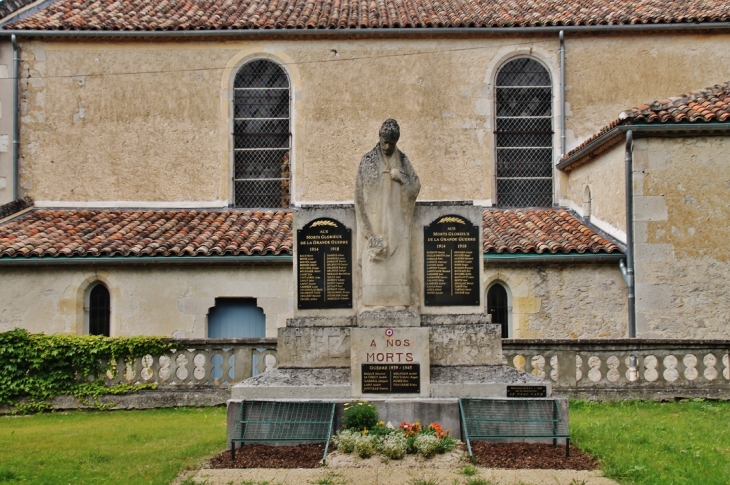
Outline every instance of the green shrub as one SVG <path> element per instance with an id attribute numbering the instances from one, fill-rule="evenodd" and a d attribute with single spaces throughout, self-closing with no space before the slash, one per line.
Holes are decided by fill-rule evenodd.
<path id="1" fill-rule="evenodd" d="M 358 436 L 361 436 L 361 434 L 348 429 L 340 431 L 332 438 L 337 450 L 347 454 L 354 452 L 356 442 Z"/>
<path id="2" fill-rule="evenodd" d="M 343 422 L 345 428 L 356 430 L 358 431 L 369 430 L 375 427 L 378 423 L 378 414 L 377 410 L 373 404 L 366 401 L 354 401 L 345 404 L 345 408 Z"/>
<path id="3" fill-rule="evenodd" d="M 362 458 L 368 458 L 372 456 L 376 452 L 375 445 L 375 438 L 371 436 L 365 435 L 361 435 L 356 438 L 355 447 L 355 452 Z"/>
<path id="4" fill-rule="evenodd" d="M 414 446 L 418 452 L 424 456 L 425 458 L 429 458 L 438 452 L 441 442 L 436 436 L 429 434 L 419 434 L 415 440 Z"/>
<path id="5" fill-rule="evenodd" d="M 446 453 L 451 451 L 455 448 L 459 441 L 452 437 L 447 435 L 443 437 L 443 438 L 439 440 L 439 445 L 437 449 L 437 453 L 441 454 Z"/>
<path id="6" fill-rule="evenodd" d="M 111 363 L 119 358 L 132 359 L 149 354 L 159 357 L 172 346 L 163 342 L 161 337 L 116 337 L 32 334 L 22 328 L 10 331 L 0 333 L 0 404 L 15 406 L 20 412 L 41 411 L 51 408 L 50 401 L 58 395 L 69 394 L 81 399 L 86 404 L 94 404 L 98 407 L 103 407 L 98 401 L 99 396 L 107 394 L 120 394 L 157 386 L 121 384 L 114 386 L 106 386 L 106 371 L 115 371 Z M 26 403 L 18 402 L 25 399 Z"/>
<path id="7" fill-rule="evenodd" d="M 407 441 L 404 435 L 398 432 L 394 432 L 382 438 L 378 451 L 389 458 L 397 460 L 403 458 L 407 450 Z"/>

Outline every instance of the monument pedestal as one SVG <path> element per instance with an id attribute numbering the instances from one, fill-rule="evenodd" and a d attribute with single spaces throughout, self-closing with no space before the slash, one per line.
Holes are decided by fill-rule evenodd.
<path id="1" fill-rule="evenodd" d="M 484 281 L 483 274 L 481 209 L 468 202 L 415 204 L 409 242 L 399 242 L 409 249 L 410 262 L 404 260 L 401 245 L 395 266 L 411 269 L 409 306 L 388 306 L 388 298 L 376 303 L 363 298 L 364 280 L 382 290 L 392 283 L 383 277 L 383 258 L 388 258 L 387 241 L 375 260 L 379 269 L 376 278 L 361 274 L 374 265 L 362 259 L 373 257 L 372 239 L 358 236 L 362 221 L 358 222 L 353 205 L 318 206 L 299 209 L 295 217 L 296 249 L 295 264 L 297 306 L 294 315 L 278 333 L 278 368 L 232 386 L 233 400 L 325 400 L 345 403 L 352 399 L 365 399 L 377 405 L 381 419 L 395 423 L 420 419 L 424 422 L 439 422 L 460 437 L 458 398 L 551 397 L 551 383 L 502 364 L 501 326 L 493 324 L 483 305 Z"/>

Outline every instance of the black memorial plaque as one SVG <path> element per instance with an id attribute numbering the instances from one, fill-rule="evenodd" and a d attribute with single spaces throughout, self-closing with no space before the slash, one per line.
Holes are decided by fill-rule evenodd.
<path id="1" fill-rule="evenodd" d="M 384 393 L 397 394 L 420 393 L 420 364 L 362 364 L 362 393 Z"/>
<path id="2" fill-rule="evenodd" d="M 424 229 L 424 260 L 425 306 L 474 306 L 480 304 L 480 252 L 479 228 L 463 217 L 456 215 L 448 215 L 439 218 Z"/>
<path id="3" fill-rule="evenodd" d="M 516 398 L 542 398 L 547 397 L 547 393 L 546 386 L 507 386 L 507 397 Z"/>
<path id="4" fill-rule="evenodd" d="M 352 263 L 351 230 L 332 218 L 320 218 L 312 221 L 297 231 L 297 301 L 298 309 L 331 309 L 352 307 Z"/>

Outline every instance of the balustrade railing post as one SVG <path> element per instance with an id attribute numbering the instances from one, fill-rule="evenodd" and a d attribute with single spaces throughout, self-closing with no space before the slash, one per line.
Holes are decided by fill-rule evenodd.
<path id="1" fill-rule="evenodd" d="M 253 376 L 253 348 L 249 347 L 238 347 L 234 353 L 234 373 L 233 384 L 238 383 Z"/>
<path id="2" fill-rule="evenodd" d="M 576 387 L 577 382 L 576 377 L 576 352 L 572 351 L 557 351 L 558 369 L 558 378 L 557 383 L 559 388 L 568 388 L 572 389 Z"/>

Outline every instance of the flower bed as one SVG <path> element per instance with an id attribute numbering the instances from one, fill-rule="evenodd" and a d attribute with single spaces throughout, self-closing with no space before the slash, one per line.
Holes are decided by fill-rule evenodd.
<path id="1" fill-rule="evenodd" d="M 343 420 L 343 428 L 331 440 L 338 451 L 348 454 L 353 452 L 362 458 L 368 458 L 377 453 L 394 460 L 402 459 L 406 454 L 413 454 L 417 453 L 427 458 L 453 450 L 459 442 L 450 436 L 448 430 L 444 432 L 440 424 L 434 423 L 422 427 L 419 420 L 413 423 L 403 422 L 397 429 L 390 423 L 379 421 L 377 410 L 373 404 L 366 401 L 354 401 L 345 405 L 345 412 Z"/>

